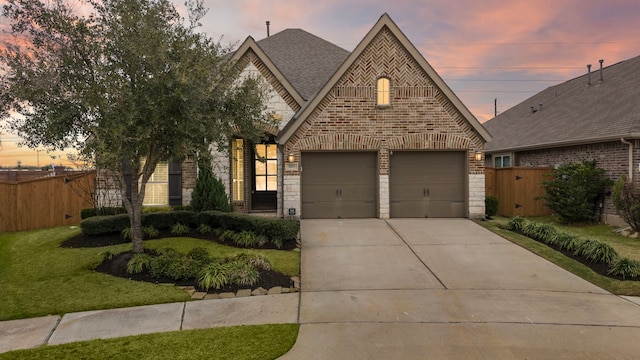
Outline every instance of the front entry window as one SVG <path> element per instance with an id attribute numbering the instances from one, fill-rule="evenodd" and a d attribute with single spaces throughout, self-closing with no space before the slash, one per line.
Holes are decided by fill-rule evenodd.
<path id="1" fill-rule="evenodd" d="M 232 143 L 232 170 L 233 182 L 232 197 L 233 201 L 244 201 L 244 143 L 243 139 L 235 139 Z"/>
<path id="2" fill-rule="evenodd" d="M 277 191 L 277 144 L 257 144 L 255 153 L 255 191 Z"/>

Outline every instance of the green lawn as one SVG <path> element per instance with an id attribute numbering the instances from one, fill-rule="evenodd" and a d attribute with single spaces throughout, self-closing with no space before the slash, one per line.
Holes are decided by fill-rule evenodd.
<path id="1" fill-rule="evenodd" d="M 481 225 L 495 233 L 531 251 L 565 269 L 602 288 L 614 294 L 621 295 L 640 296 L 640 281 L 622 281 L 609 278 L 596 273 L 588 267 L 537 241 L 501 228 L 508 222 L 508 218 L 497 217 L 493 220 L 477 222 Z M 593 239 L 605 242 L 614 247 L 620 256 L 626 256 L 640 260 L 640 240 L 623 237 L 614 233 L 612 227 L 605 225 L 597 225 L 574 227 L 553 223 L 560 231 L 574 234 L 586 239 Z M 546 217 L 544 218 L 530 218 L 531 221 L 552 223 L 552 218 Z"/>
<path id="2" fill-rule="evenodd" d="M 85 248 L 71 249 L 61 248 L 60 244 L 69 237 L 79 234 L 80 229 L 69 227 L 58 227 L 49 229 L 11 233 L 0 233 L 0 310 L 0 320 L 7 320 L 82 311 L 184 301 L 191 300 L 185 292 L 175 287 L 158 285 L 129 280 L 95 272 L 91 270 L 101 262 L 101 253 L 105 251 L 116 253 L 130 250 L 132 244 L 124 244 L 98 248 Z M 272 250 L 245 250 L 216 244 L 209 241 L 190 238 L 169 238 L 167 239 L 146 241 L 145 246 L 151 248 L 172 247 L 181 252 L 186 252 L 195 247 L 206 247 L 214 257 L 221 257 L 242 252 L 259 253 L 268 258 L 275 269 L 289 275 L 299 275 L 299 252 Z"/>
<path id="3" fill-rule="evenodd" d="M 297 324 L 281 324 L 275 325 L 244 326 L 172 332 L 126 337 L 114 339 L 97 340 L 52 346 L 45 346 L 34 349 L 14 351 L 0 354 L 0 360 L 29 359 L 108 359 L 130 359 L 134 360 L 159 359 L 236 359 L 240 360 L 251 359 L 261 360 L 276 359 L 288 351 L 296 341 L 299 327 Z"/>

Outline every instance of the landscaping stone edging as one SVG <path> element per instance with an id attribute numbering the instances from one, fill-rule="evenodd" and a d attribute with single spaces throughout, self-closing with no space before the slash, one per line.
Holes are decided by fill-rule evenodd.
<path id="1" fill-rule="evenodd" d="M 300 291 L 300 277 L 290 277 L 295 285 L 291 287 L 284 287 L 278 286 L 267 289 L 260 287 L 253 289 L 241 289 L 236 292 L 229 292 L 212 294 L 197 291 L 194 286 L 177 286 L 187 292 L 192 299 L 201 300 L 220 299 L 242 297 L 258 296 L 267 295 L 284 294 L 298 292 Z"/>

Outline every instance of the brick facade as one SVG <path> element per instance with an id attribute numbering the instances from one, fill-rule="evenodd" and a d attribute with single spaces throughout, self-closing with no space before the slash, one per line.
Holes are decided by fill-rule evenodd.
<path id="1" fill-rule="evenodd" d="M 469 196 L 469 215 L 473 217 L 484 215 L 484 182 L 477 186 L 476 175 L 484 176 L 484 163 L 474 159 L 474 152 L 483 149 L 484 141 L 422 69 L 422 68 L 389 29 L 384 27 L 354 62 L 328 94 L 301 125 L 284 146 L 284 153 L 295 155 L 299 160 L 302 151 L 328 150 L 372 150 L 378 152 L 379 192 L 379 217 L 389 217 L 388 198 L 389 150 L 459 150 L 468 152 Z M 285 193 L 285 207 L 295 205 L 300 210 L 300 171 L 285 170 L 285 189 L 292 189 L 295 194 Z M 391 105 L 386 107 L 376 106 L 376 83 L 379 76 L 391 79 Z"/>
<path id="2" fill-rule="evenodd" d="M 607 142 L 576 146 L 562 147 L 519 152 L 515 153 L 515 161 L 514 165 L 526 167 L 553 166 L 564 165 L 570 163 L 578 163 L 584 161 L 591 161 L 595 160 L 598 167 L 605 169 L 605 176 L 615 181 L 623 174 L 628 174 L 629 168 L 628 145 L 624 144 L 620 141 Z M 640 140 L 633 140 L 633 146 L 634 150 L 633 157 L 633 179 L 635 183 L 640 185 L 640 170 L 638 167 L 640 163 Z M 609 223 L 617 221 L 608 221 L 607 218 L 614 219 L 617 215 L 610 196 L 605 196 L 603 211 L 604 220 Z"/>

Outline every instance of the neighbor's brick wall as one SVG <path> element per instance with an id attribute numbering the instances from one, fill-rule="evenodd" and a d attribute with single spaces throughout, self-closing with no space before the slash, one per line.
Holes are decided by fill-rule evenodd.
<path id="1" fill-rule="evenodd" d="M 595 160 L 598 166 L 606 170 L 605 176 L 615 181 L 623 174 L 628 174 L 628 146 L 618 141 L 595 144 L 575 146 L 529 151 L 521 152 L 516 153 L 516 165 L 519 166 L 531 167 L 564 165 L 570 163 L 576 163 Z M 640 172 L 638 172 L 638 165 L 640 162 L 640 141 L 634 140 L 634 161 L 633 172 L 634 182 L 640 185 Z M 604 204 L 604 214 L 615 215 L 616 211 L 612 203 L 610 196 L 606 196 Z"/>
<path id="2" fill-rule="evenodd" d="M 293 153 L 299 160 L 301 151 L 316 150 L 370 150 L 378 152 L 379 176 L 389 175 L 389 150 L 455 150 L 468 151 L 468 174 L 484 174 L 484 162 L 474 160 L 474 151 L 483 149 L 484 144 L 482 139 L 431 80 L 388 29 L 384 28 L 361 55 L 285 145 L 285 153 Z M 391 79 L 391 105 L 387 107 L 376 107 L 376 81 L 382 75 Z M 388 216 L 388 210 L 384 207 L 387 201 L 382 196 L 388 197 L 388 182 L 380 181 L 380 217 Z M 285 176 L 300 176 L 300 171 L 285 171 Z M 298 199 L 300 190 L 299 184 L 294 190 Z M 473 211 L 479 211 L 475 201 Z M 297 209 L 301 208 L 298 200 Z"/>

